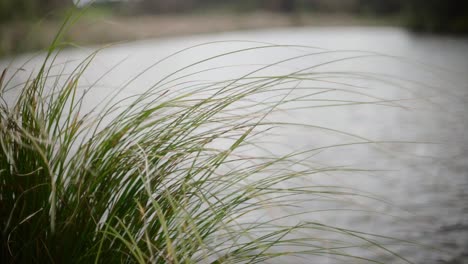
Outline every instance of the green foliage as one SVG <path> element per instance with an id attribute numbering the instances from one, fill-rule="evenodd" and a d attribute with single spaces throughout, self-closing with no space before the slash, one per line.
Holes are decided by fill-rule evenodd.
<path id="1" fill-rule="evenodd" d="M 461 33 L 468 33 L 468 2 L 461 0 L 448 1 L 440 0 L 434 0 L 424 1 L 412 0 L 407 3 L 409 7 L 409 25 L 413 30 L 430 32 Z"/>
<path id="2" fill-rule="evenodd" d="M 360 12 L 365 13 L 383 15 L 387 15 L 391 14 L 400 13 L 404 9 L 404 5 L 405 1 L 401 0 L 359 0 L 358 3 L 358 7 L 356 10 Z"/>
<path id="3" fill-rule="evenodd" d="M 0 22 L 12 20 L 27 20 L 40 18 L 48 14 L 57 13 L 57 10 L 62 9 L 68 7 L 72 5 L 72 0 L 2 0 L 0 3 Z"/>

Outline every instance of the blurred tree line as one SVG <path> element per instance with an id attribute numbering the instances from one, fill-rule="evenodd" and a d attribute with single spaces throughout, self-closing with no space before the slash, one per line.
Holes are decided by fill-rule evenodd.
<path id="1" fill-rule="evenodd" d="M 335 12 L 377 16 L 399 15 L 405 18 L 409 27 L 415 30 L 423 31 L 438 32 L 468 33 L 468 0 L 221 0 L 93 0 L 97 3 L 107 3 L 107 7 L 111 6 L 116 11 L 129 15 L 171 13 L 190 12 L 194 10 L 223 10 L 233 12 L 245 12 L 261 10 L 286 13 L 313 12 L 331 13 Z M 55 11 L 73 5 L 73 0 L 0 0 L 0 22 L 4 21 L 42 17 L 49 14 L 53 15 Z"/>
<path id="2" fill-rule="evenodd" d="M 0 22 L 8 21 L 13 20 L 20 20 L 39 18 L 43 17 L 50 14 L 54 14 L 57 10 L 65 8 L 73 5 L 73 0 L 0 0 Z"/>
<path id="3" fill-rule="evenodd" d="M 311 11 L 326 12 L 367 12 L 390 13 L 400 11 L 404 0 L 226 0 L 222 1 L 216 0 L 132 0 L 127 2 L 134 7 L 132 11 L 151 13 L 180 12 L 189 11 L 195 8 L 214 8 L 219 7 L 226 8 L 226 7 L 243 11 L 253 11 L 261 9 L 265 10 L 283 12 Z"/>
<path id="4" fill-rule="evenodd" d="M 336 12 L 378 16 L 398 15 L 404 18 L 411 29 L 419 31 L 459 33 L 468 33 L 468 0 L 226 0 L 222 1 L 216 0 L 133 0 L 129 2 L 134 6 L 133 11 L 147 13 L 188 12 L 196 8 L 201 9 L 205 8 L 222 7 L 244 12 L 262 10 L 287 13 L 304 12 L 327 12 L 331 13 Z"/>
<path id="5" fill-rule="evenodd" d="M 468 0 L 409 0 L 407 6 L 409 15 L 408 18 L 408 26 L 412 29 L 417 31 L 434 32 L 459 33 L 468 34 Z"/>

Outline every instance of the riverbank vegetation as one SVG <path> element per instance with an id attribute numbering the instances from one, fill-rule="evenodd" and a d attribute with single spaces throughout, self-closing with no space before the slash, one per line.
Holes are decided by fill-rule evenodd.
<path id="1" fill-rule="evenodd" d="M 0 56 L 47 48 L 55 33 L 60 27 L 66 9 L 76 8 L 75 3 L 81 8 L 86 8 L 87 12 L 74 29 L 67 32 L 66 40 L 81 45 L 100 44 L 113 42 L 191 34 L 273 27 L 320 26 L 391 26 L 406 27 L 414 31 L 438 33 L 463 34 L 468 33 L 468 7 L 464 1 L 448 1 L 436 0 L 423 2 L 394 0 L 389 1 L 367 0 L 328 1 L 320 0 L 284 1 L 280 0 L 258 1 L 213 1 L 207 0 L 173 1 L 160 0 L 156 1 L 70 1 L 5 0 L 0 3 Z M 86 4 L 92 2 L 92 7 Z"/>
<path id="2" fill-rule="evenodd" d="M 464 34 L 468 31 L 467 21 L 468 13 L 467 4 L 463 1 L 448 1 L 436 0 L 423 2 L 394 0 L 389 1 L 371 0 L 351 0 L 341 1 L 307 0 L 284 1 L 280 0 L 258 1 L 213 1 L 207 0 L 173 1 L 160 0 L 156 1 L 92 1 L 94 5 L 85 5 L 91 1 L 76 1 L 78 7 L 87 9 L 79 23 L 65 35 L 65 39 L 79 45 L 88 45 L 181 35 L 274 27 L 318 26 L 389 26 L 406 27 L 414 31 L 437 33 Z M 74 1 L 5 0 L 0 3 L 0 57 L 7 55 L 47 48 L 55 33 L 60 27 L 63 16 L 67 9 L 76 8 Z"/>
<path id="3" fill-rule="evenodd" d="M 407 23 L 408 27 L 415 31 L 422 32 L 457 34 L 467 35 L 468 31 L 468 2 L 463 0 L 447 1 L 434 0 L 421 2 L 421 1 L 414 0 L 412 1 L 408 1 L 408 7 L 410 15 Z"/>
<path id="4" fill-rule="evenodd" d="M 316 26 L 376 26 L 401 25 L 398 17 L 392 16 L 384 18 L 364 14 L 360 15 L 340 12 L 314 11 L 282 12 L 274 8 L 255 8 L 255 6 L 210 4 L 195 6 L 188 10 L 185 6 L 175 10 L 168 8 L 162 9 L 168 11 L 156 11 L 152 8 L 140 6 L 127 6 L 117 2 L 110 4 L 97 3 L 92 6 L 84 7 L 86 11 L 76 25 L 66 33 L 65 39 L 78 45 L 90 45 L 155 38 L 194 34 L 244 30 L 279 27 Z M 0 22 L 0 57 L 25 52 L 46 49 L 61 25 L 64 9 L 77 8 L 70 4 L 48 9 L 36 9 L 32 6 L 28 8 L 19 7 L 12 4 L 7 8 L 3 8 L 2 11 L 11 14 L 3 16 Z M 22 12 L 14 10 L 18 9 L 26 9 Z M 36 10 L 32 14 L 28 10 Z"/>

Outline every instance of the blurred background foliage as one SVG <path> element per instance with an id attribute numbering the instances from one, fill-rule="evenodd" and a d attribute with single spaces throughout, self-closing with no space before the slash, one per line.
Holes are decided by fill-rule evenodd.
<path id="1" fill-rule="evenodd" d="M 408 26 L 415 31 L 456 33 L 464 34 L 468 33 L 468 0 L 408 0 Z"/>
<path id="2" fill-rule="evenodd" d="M 74 5 L 72 0 L 0 0 L 0 21 L 2 22 L 14 20 L 32 20 L 36 19 L 41 18 L 48 15 L 55 15 L 63 9 Z"/>
<path id="3" fill-rule="evenodd" d="M 408 26 L 414 30 L 436 32 L 468 33 L 468 1 L 464 0 L 226 0 L 222 1 L 214 0 L 94 0 L 94 4 L 103 8 L 108 8 L 120 14 L 131 15 L 179 13 L 200 12 L 207 10 L 238 12 L 252 12 L 260 10 L 275 12 L 291 13 L 296 12 L 306 12 L 345 13 L 384 16 L 400 14 L 406 21 Z M 23 20 L 29 20 L 47 16 L 53 16 L 65 8 L 73 6 L 74 0 L 2 0 L 0 4 L 0 21 Z M 87 0 L 75 0 L 75 2 L 80 2 L 82 6 L 91 1 Z"/>
<path id="4" fill-rule="evenodd" d="M 86 11 L 85 18 L 89 23 L 81 24 L 80 29 L 71 34 L 68 40 L 84 44 L 91 44 L 159 37 L 170 35 L 202 33 L 225 30 L 237 30 L 263 27 L 352 25 L 403 26 L 414 31 L 435 33 L 468 34 L 468 0 L 462 0 L 222 0 L 60 0 L 0 0 L 0 56 L 15 53 L 44 48 L 57 29 L 65 11 L 70 8 L 82 8 L 93 2 L 92 8 Z M 112 21 L 106 26 L 89 27 L 101 18 L 107 19 L 111 17 Z M 175 28 L 171 30 L 171 25 L 179 24 Z M 184 24 L 184 29 L 176 31 L 181 28 L 180 24 Z M 114 25 L 119 25 L 126 30 L 122 30 Z M 36 22 L 41 19 L 40 27 Z M 167 20 L 161 22 L 161 16 Z M 231 21 L 228 27 L 226 21 Z M 154 27 L 160 27 L 158 32 Z M 146 19 L 144 24 L 141 18 Z M 235 26 L 232 21 L 237 21 Z M 204 19 L 203 23 L 198 20 Z"/>

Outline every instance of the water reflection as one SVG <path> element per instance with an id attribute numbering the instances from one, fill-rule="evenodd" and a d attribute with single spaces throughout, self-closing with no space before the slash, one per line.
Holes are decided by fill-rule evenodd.
<path id="1" fill-rule="evenodd" d="M 302 57 L 265 70 L 261 74 L 275 74 L 316 65 L 336 59 L 337 63 L 328 63 L 313 69 L 318 73 L 328 72 L 330 76 L 339 73 L 353 73 L 345 79 L 341 74 L 334 84 L 322 82 L 318 79 L 310 84 L 323 88 L 341 88 L 315 97 L 316 101 L 299 102 L 295 110 L 274 115 L 275 120 L 306 123 L 341 131 L 346 131 L 347 135 L 321 130 L 290 128 L 281 131 L 281 135 L 274 137 L 275 143 L 296 150 L 354 142 L 351 134 L 383 143 L 363 147 L 351 145 L 322 151 L 315 159 L 328 165 L 367 168 L 366 172 L 339 172 L 321 175 L 308 179 L 318 185 L 337 185 L 376 194 L 385 202 L 357 197 L 331 202 L 311 202 L 304 206 L 321 212 L 310 215 L 312 219 L 347 228 L 418 241 L 446 252 L 411 246 L 404 243 L 392 246 L 398 253 L 418 263 L 465 263 L 468 259 L 468 206 L 466 202 L 468 182 L 468 124 L 466 120 L 468 87 L 468 40 L 414 35 L 395 28 L 358 28 L 280 29 L 142 41 L 114 46 L 100 51 L 84 78 L 91 84 L 105 74 L 87 105 L 97 105 L 107 96 L 137 75 L 143 73 L 125 88 L 120 96 L 125 97 L 143 91 L 174 71 L 206 58 L 231 51 L 266 45 L 254 42 L 306 45 L 321 48 L 282 47 L 249 50 L 200 64 L 170 78 L 222 66 L 232 66 L 195 74 L 197 80 L 220 80 L 240 76 L 259 67 L 296 56 Z M 90 53 L 93 49 L 63 51 L 58 60 L 70 64 Z M 177 55 L 152 68 L 155 62 L 174 52 L 197 44 L 231 40 L 198 47 Z M 363 100 L 361 96 L 346 91 L 362 91 L 367 95 L 369 104 L 343 104 L 344 101 Z M 29 70 L 37 66 L 36 59 L 22 67 Z M 20 65 L 28 56 L 16 60 L 15 65 Z M 395 260 L 382 257 L 382 262 L 389 263 Z M 195 79 L 191 75 L 178 83 Z M 393 56 L 384 56 L 369 52 L 385 53 Z M 330 54 L 327 50 L 342 50 Z M 278 152 L 287 150 L 277 147 Z M 168 89 L 179 89 L 179 85 Z M 388 101 L 377 101 L 381 97 Z M 320 209 L 335 209 L 326 211 Z"/>

